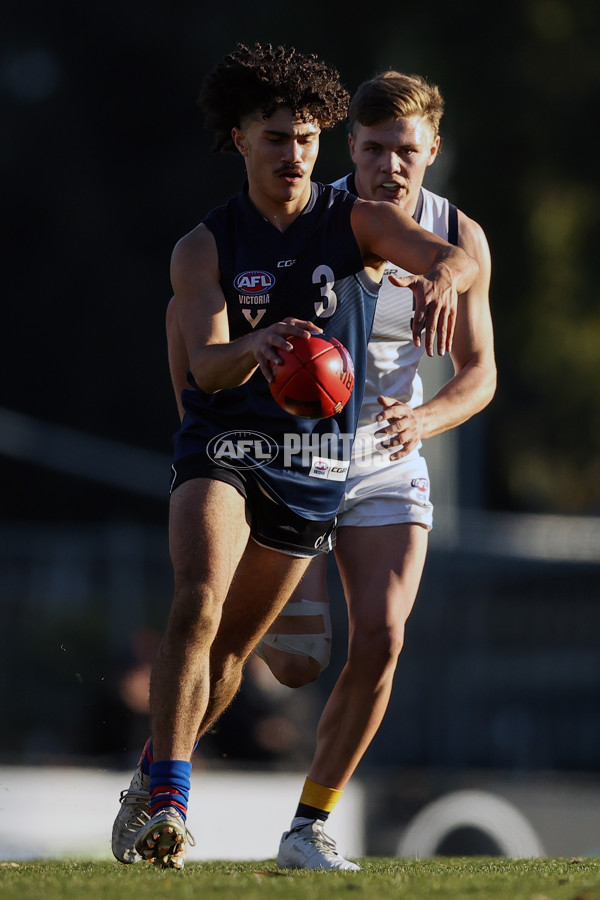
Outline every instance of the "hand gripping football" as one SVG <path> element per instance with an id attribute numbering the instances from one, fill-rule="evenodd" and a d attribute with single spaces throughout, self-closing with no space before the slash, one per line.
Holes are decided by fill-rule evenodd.
<path id="1" fill-rule="evenodd" d="M 351 356 L 344 346 L 335 338 L 315 334 L 308 338 L 290 338 L 294 351 L 277 350 L 283 364 L 272 366 L 274 378 L 270 385 L 271 393 L 278 404 L 291 415 L 302 418 L 315 419 L 329 417 L 341 412 L 351 395 L 354 385 L 354 369 Z"/>

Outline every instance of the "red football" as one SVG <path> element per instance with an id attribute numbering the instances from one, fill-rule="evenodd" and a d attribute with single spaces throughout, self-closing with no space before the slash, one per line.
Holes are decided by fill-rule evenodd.
<path id="1" fill-rule="evenodd" d="M 290 338 L 294 348 L 291 352 L 278 350 L 283 365 L 273 366 L 274 379 L 270 384 L 271 393 L 279 405 L 289 413 L 297 417 L 317 419 L 333 416 L 342 410 L 351 396 L 354 384 L 354 369 L 351 357 L 346 349 L 337 339 L 315 334 L 308 338 Z"/>

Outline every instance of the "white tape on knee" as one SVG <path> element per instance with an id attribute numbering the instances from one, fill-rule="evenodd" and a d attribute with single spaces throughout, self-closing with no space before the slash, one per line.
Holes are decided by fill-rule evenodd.
<path id="1" fill-rule="evenodd" d="M 329 613 L 329 602 L 324 602 L 314 601 L 306 599 L 301 599 L 298 601 L 290 601 L 285 605 L 283 609 L 279 614 L 281 616 L 294 616 L 323 615 L 326 623 L 330 622 Z"/>
<path id="2" fill-rule="evenodd" d="M 289 601 L 279 615 L 284 616 L 298 616 L 323 615 L 324 631 L 316 634 L 285 634 L 269 633 L 264 635 L 261 642 L 277 650 L 316 659 L 322 671 L 328 665 L 331 651 L 331 623 L 329 609 L 329 603 L 302 599 L 300 601 Z"/>

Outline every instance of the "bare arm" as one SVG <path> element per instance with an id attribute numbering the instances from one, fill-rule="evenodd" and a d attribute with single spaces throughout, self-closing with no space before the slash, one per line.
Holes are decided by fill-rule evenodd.
<path id="1" fill-rule="evenodd" d="M 417 225 L 412 218 L 392 204 L 384 202 L 359 201 L 355 204 L 352 221 L 354 232 L 362 252 L 366 269 L 372 269 L 375 277 L 380 277 L 384 262 L 388 260 L 415 274 L 399 279 L 392 277 L 392 282 L 398 286 L 409 287 L 415 296 L 415 313 L 413 323 L 413 340 L 418 347 L 421 342 L 421 332 L 425 329 L 425 345 L 428 355 L 433 356 L 436 334 L 439 355 L 451 350 L 456 320 L 458 294 L 465 292 L 474 282 L 478 274 L 478 263 L 463 248 L 455 247 Z"/>
<path id="2" fill-rule="evenodd" d="M 181 363 L 184 358 L 183 347 L 197 386 L 208 393 L 245 384 L 259 366 L 268 381 L 272 379 L 270 364 L 280 362 L 276 349 L 293 349 L 287 338 L 293 336 L 308 337 L 311 332 L 322 330 L 310 323 L 295 319 L 288 319 L 231 341 L 225 297 L 221 288 L 217 249 L 212 235 L 203 225 L 199 226 L 179 241 L 173 252 L 171 267 L 171 278 L 175 296 L 175 305 L 183 346 L 179 348 L 178 359 L 177 380 L 172 376 L 176 392 L 181 384 Z"/>
<path id="3" fill-rule="evenodd" d="M 178 413 L 181 420 L 184 416 L 184 410 L 181 398 L 182 391 L 190 387 L 187 381 L 187 372 L 189 368 L 189 363 L 186 346 L 179 325 L 178 315 L 175 297 L 172 297 L 167 307 L 166 318 L 166 326 L 167 346 L 169 369 L 177 406 Z"/>
<path id="4" fill-rule="evenodd" d="M 394 460 L 411 452 L 421 440 L 444 432 L 461 424 L 488 405 L 496 390 L 496 371 L 493 330 L 489 300 L 491 265 L 489 248 L 483 229 L 459 210 L 459 243 L 479 264 L 479 273 L 473 284 L 461 297 L 458 309 L 454 343 L 451 355 L 455 373 L 434 397 L 415 409 L 386 396 L 378 398 L 384 408 L 379 418 L 382 423 L 382 432 L 390 435 L 389 447 L 403 446 L 390 456 Z"/>

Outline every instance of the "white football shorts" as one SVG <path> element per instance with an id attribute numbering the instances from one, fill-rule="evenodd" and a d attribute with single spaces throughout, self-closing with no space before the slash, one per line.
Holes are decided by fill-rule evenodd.
<path id="1" fill-rule="evenodd" d="M 416 449 L 407 457 L 382 467 L 368 467 L 361 472 L 360 466 L 352 466 L 338 513 L 337 526 L 372 526 L 402 523 L 417 523 L 431 531 L 433 523 L 433 506 L 430 500 L 430 483 L 426 461 Z"/>

